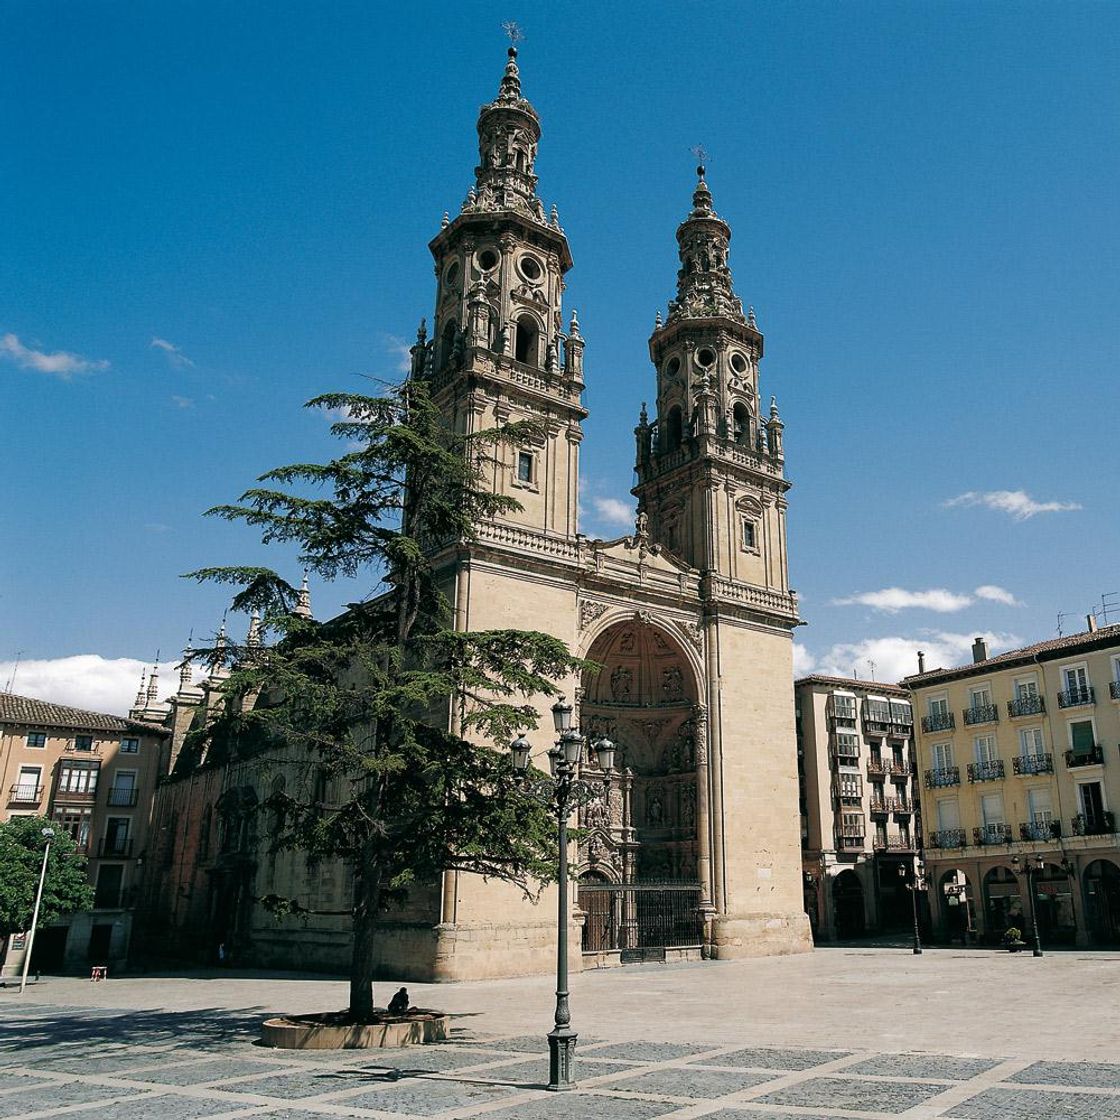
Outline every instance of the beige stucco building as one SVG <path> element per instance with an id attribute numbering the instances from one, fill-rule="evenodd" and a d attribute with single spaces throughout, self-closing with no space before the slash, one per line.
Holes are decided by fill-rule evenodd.
<path id="1" fill-rule="evenodd" d="M 990 658 L 983 638 L 975 642 L 973 663 L 960 668 L 922 672 L 905 680 L 921 723 L 917 739 L 931 909 L 935 920 L 948 935 L 967 933 L 984 940 L 997 940 L 1009 925 L 1026 931 L 1031 921 L 1026 876 L 1028 862 L 1041 860 L 1042 868 L 1032 876 L 1042 943 L 1113 944 L 1120 942 L 1120 852 L 1115 813 L 1120 804 L 1120 625 L 1042 642 Z"/>
<path id="2" fill-rule="evenodd" d="M 801 790 L 801 821 L 805 907 L 818 940 L 850 939 L 871 932 L 909 928 L 913 922 L 910 893 L 917 853 L 921 847 L 920 817 L 914 784 L 913 720 L 908 692 L 896 686 L 872 681 L 816 675 L 794 681 Z"/>
<path id="3" fill-rule="evenodd" d="M 565 315 L 561 299 L 572 256 L 555 210 L 548 214 L 538 197 L 534 163 L 541 131 L 537 113 L 523 95 L 513 50 L 496 96 L 478 117 L 479 163 L 465 202 L 430 243 L 437 277 L 433 331 L 422 326 L 413 353 L 412 377 L 426 379 L 450 420 L 469 432 L 524 417 L 538 421 L 540 436 L 499 452 L 489 476 L 496 491 L 517 497 L 523 509 L 479 527 L 478 538 L 434 555 L 463 629 L 510 627 L 547 631 L 603 670 L 566 683 L 584 734 L 606 733 L 619 744 L 621 768 L 606 803 L 582 811 L 587 837 L 576 857 L 580 881 L 571 922 L 589 958 L 600 964 L 643 955 L 731 957 L 807 950 L 811 939 L 803 908 L 792 675 L 792 631 L 800 619 L 788 578 L 783 428 L 774 399 L 764 415 L 759 377 L 764 337 L 735 294 L 728 262 L 731 228 L 717 214 L 701 167 L 690 210 L 676 232 L 680 261 L 675 296 L 650 338 L 652 415 L 643 404 L 636 429 L 637 513 L 634 531 L 615 540 L 590 540 L 578 530 L 579 458 L 584 426 L 585 345 L 575 312 Z M 399 976 L 450 979 L 543 972 L 555 966 L 555 895 L 529 904 L 510 886 L 449 872 L 441 882 L 415 892 L 407 912 L 386 915 L 378 943 L 379 965 Z M 265 917 L 243 899 L 277 875 L 300 886 L 305 870 L 255 853 L 245 849 L 168 855 L 169 875 L 183 874 L 212 900 L 177 920 L 181 929 L 208 920 L 229 932 L 209 932 L 263 963 L 342 964 L 349 952 L 345 920 L 298 923 Z M 261 772 L 227 767 L 183 777 L 165 796 L 167 817 L 207 802 L 221 812 L 264 796 Z M 345 872 L 311 882 L 319 898 L 346 898 Z M 542 730 L 534 744 L 541 766 L 552 736 Z"/>
<path id="4" fill-rule="evenodd" d="M 118 967 L 127 957 L 141 857 L 146 849 L 151 812 L 158 780 L 168 771 L 168 730 L 149 721 L 90 712 L 7 693 L 0 693 L 0 821 L 23 815 L 49 817 L 54 827 L 69 834 L 89 861 L 89 877 L 95 892 L 94 908 L 37 931 L 33 964 L 47 971 L 80 969 L 88 963 Z M 26 937 L 17 933 L 6 947 L 0 941 L 0 975 L 15 975 L 22 969 Z M 142 708 L 155 701 L 155 680 L 139 699 Z"/>

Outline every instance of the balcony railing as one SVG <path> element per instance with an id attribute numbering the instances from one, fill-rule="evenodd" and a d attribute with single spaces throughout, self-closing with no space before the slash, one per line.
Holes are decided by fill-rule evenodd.
<path id="1" fill-rule="evenodd" d="M 1042 714 L 1045 712 L 1045 701 L 1042 694 L 1025 696 L 1008 701 L 1008 708 L 1009 716 L 1013 718 Z"/>
<path id="2" fill-rule="evenodd" d="M 1120 680 L 1115 680 L 1109 683 L 1109 693 L 1111 698 L 1114 699 L 1120 700 Z"/>
<path id="3" fill-rule="evenodd" d="M 1087 686 L 1059 691 L 1058 696 L 1059 708 L 1065 708 L 1095 704 L 1095 692 L 1092 686 Z"/>
<path id="4" fill-rule="evenodd" d="M 914 811 L 914 803 L 904 798 L 892 798 L 887 800 L 890 809 L 897 814 L 912 814 Z"/>
<path id="5" fill-rule="evenodd" d="M 1042 821 L 1022 822 L 1019 826 L 1020 839 L 1025 842 L 1038 841 L 1047 841 L 1061 838 L 1061 822 L 1056 820 Z"/>
<path id="6" fill-rule="evenodd" d="M 1065 764 L 1069 768 L 1092 765 L 1103 764 L 1104 760 L 1103 745 L 1096 743 L 1089 748 L 1078 750 L 1066 750 L 1065 755 Z"/>
<path id="7" fill-rule="evenodd" d="M 1028 775 L 1053 772 L 1053 757 L 1049 754 L 1033 754 L 1013 757 L 1013 769 L 1016 774 Z"/>
<path id="8" fill-rule="evenodd" d="M 889 733 L 890 729 L 890 725 L 888 721 L 868 718 L 866 715 L 863 719 L 863 726 L 866 733 L 871 734 L 884 735 Z"/>
<path id="9" fill-rule="evenodd" d="M 15 804 L 37 804 L 41 801 L 44 790 L 42 785 L 17 784 L 10 786 L 9 797 L 9 802 Z"/>
<path id="10" fill-rule="evenodd" d="M 955 829 L 944 829 L 931 832 L 928 838 L 930 848 L 945 849 L 963 848 L 966 844 L 966 834 L 964 829 L 957 828 Z"/>
<path id="11" fill-rule="evenodd" d="M 1002 845 L 1010 843 L 1012 839 L 1012 830 L 1008 824 L 987 824 L 973 828 L 973 841 L 978 846 Z"/>
<path id="12" fill-rule="evenodd" d="M 914 843 L 910 838 L 898 836 L 890 836 L 885 838 L 880 837 L 876 837 L 873 843 L 873 847 L 875 851 L 910 851 L 914 850 Z"/>
<path id="13" fill-rule="evenodd" d="M 998 707 L 992 703 L 985 705 L 977 705 L 963 710 L 964 724 L 973 725 L 994 722 L 998 722 Z"/>
<path id="14" fill-rule="evenodd" d="M 922 730 L 927 733 L 955 729 L 955 719 L 952 712 L 943 712 L 922 717 Z"/>
<path id="15" fill-rule="evenodd" d="M 892 722 L 890 732 L 891 736 L 909 738 L 913 732 L 913 722 L 907 723 Z"/>
<path id="16" fill-rule="evenodd" d="M 880 757 L 872 756 L 867 759 L 867 773 L 882 776 L 888 772 L 889 765 Z"/>
<path id="17" fill-rule="evenodd" d="M 125 788 L 109 787 L 107 805 L 115 807 L 132 807 L 137 804 L 138 796 L 138 790 L 134 788 Z"/>
<path id="18" fill-rule="evenodd" d="M 884 798 L 872 798 L 869 804 L 869 812 L 875 815 L 887 815 L 890 811 L 888 799 Z"/>
<path id="19" fill-rule="evenodd" d="M 68 753 L 101 755 L 101 743 L 94 743 L 88 746 L 80 746 L 73 742 L 69 742 L 64 746 L 64 751 Z"/>
<path id="20" fill-rule="evenodd" d="M 967 765 L 967 775 L 970 783 L 990 781 L 1003 779 L 1005 775 L 1004 763 L 1002 759 L 993 759 L 982 762 Z"/>
<path id="21" fill-rule="evenodd" d="M 104 858 L 130 858 L 133 846 L 133 839 L 127 838 L 104 837 L 98 841 L 98 856 Z"/>
<path id="22" fill-rule="evenodd" d="M 925 772 L 925 783 L 927 788 L 937 788 L 960 785 L 960 774 L 957 766 L 937 769 L 930 769 Z"/>
<path id="23" fill-rule="evenodd" d="M 909 760 L 896 759 L 885 763 L 885 773 L 901 776 L 907 776 L 913 773 L 913 765 Z"/>
<path id="24" fill-rule="evenodd" d="M 1114 816 L 1110 811 L 1088 815 L 1080 813 L 1072 818 L 1072 830 L 1074 835 L 1082 836 L 1106 835 L 1115 833 Z"/>

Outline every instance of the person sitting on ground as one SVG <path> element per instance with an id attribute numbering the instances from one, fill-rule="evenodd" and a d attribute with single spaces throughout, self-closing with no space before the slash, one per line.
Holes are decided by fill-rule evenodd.
<path id="1" fill-rule="evenodd" d="M 409 1010 L 410 1001 L 406 987 L 402 986 L 391 999 L 388 1008 L 388 1012 L 395 1015 L 404 1014 Z"/>

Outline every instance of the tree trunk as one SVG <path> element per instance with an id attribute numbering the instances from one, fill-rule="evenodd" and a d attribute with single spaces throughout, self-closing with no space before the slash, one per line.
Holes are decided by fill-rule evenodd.
<path id="1" fill-rule="evenodd" d="M 357 870 L 353 916 L 353 947 L 350 974 L 350 1013 L 355 1022 L 370 1023 L 373 1018 L 373 954 L 375 935 L 375 924 L 379 910 L 380 871 L 368 847 L 363 851 L 361 864 Z"/>

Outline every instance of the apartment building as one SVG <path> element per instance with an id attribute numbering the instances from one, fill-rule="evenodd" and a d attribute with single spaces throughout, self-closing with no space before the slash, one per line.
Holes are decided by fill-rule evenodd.
<path id="1" fill-rule="evenodd" d="M 914 794 L 913 722 L 909 694 L 899 687 L 871 681 L 815 675 L 795 680 L 805 906 L 817 940 L 848 939 L 879 931 L 907 928 L 913 923 L 910 892 L 920 841 L 920 819 Z"/>
<path id="2" fill-rule="evenodd" d="M 1090 630 L 990 657 L 984 639 L 975 640 L 972 665 L 921 672 L 905 680 L 920 718 L 917 746 L 926 837 L 925 853 L 933 918 L 945 936 L 997 941 L 1009 926 L 1030 930 L 1032 893 L 1043 944 L 1120 944 L 1120 853 L 1115 814 L 1120 802 L 1120 626 L 1097 629 L 1089 618 Z"/>
<path id="3" fill-rule="evenodd" d="M 56 828 L 69 834 L 89 860 L 89 876 L 96 893 L 93 911 L 73 915 L 58 924 L 37 930 L 34 965 L 46 971 L 80 969 L 88 962 L 118 967 L 126 958 L 131 930 L 133 894 L 139 879 L 157 781 L 167 772 L 169 731 L 152 723 L 86 711 L 7 693 L 0 695 L 0 821 L 23 815 L 49 817 Z M 16 975 L 21 970 L 27 937 L 18 933 L 0 946 L 0 976 Z"/>

